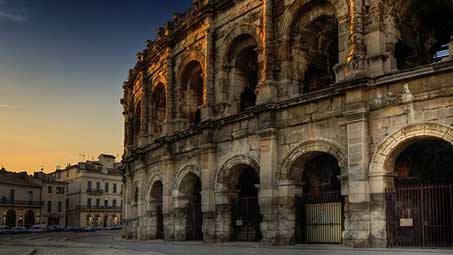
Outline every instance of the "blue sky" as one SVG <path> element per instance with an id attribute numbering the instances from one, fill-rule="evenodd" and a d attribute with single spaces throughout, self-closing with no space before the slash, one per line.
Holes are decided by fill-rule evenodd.
<path id="1" fill-rule="evenodd" d="M 144 48 L 144 42 L 155 37 L 156 27 L 164 25 L 174 12 L 182 12 L 191 6 L 191 0 L 12 0 L 0 0 L 0 165 L 15 171 L 23 170 L 32 171 L 44 166 L 46 171 L 54 170 L 56 165 L 65 165 L 79 160 L 81 153 L 90 159 L 100 153 L 122 154 L 123 122 L 119 101 L 122 95 L 122 83 L 127 77 L 127 71 L 134 65 L 136 53 Z"/>

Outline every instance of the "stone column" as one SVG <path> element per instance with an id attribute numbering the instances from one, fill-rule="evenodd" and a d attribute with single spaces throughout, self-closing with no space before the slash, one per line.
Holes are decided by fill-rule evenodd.
<path id="1" fill-rule="evenodd" d="M 220 188 L 215 192 L 215 232 L 216 230 L 215 236 L 217 242 L 223 242 L 232 241 L 232 228 L 233 224 L 232 219 L 232 201 L 237 198 L 238 194 L 234 192 L 228 191 L 226 187 Z"/>
<path id="2" fill-rule="evenodd" d="M 278 184 L 278 200 L 279 202 L 277 210 L 278 224 L 278 233 L 275 244 L 282 245 L 295 244 L 296 240 L 296 211 L 295 202 L 296 196 L 302 194 L 302 187 L 296 184 L 291 180 L 287 180 Z"/>
<path id="3" fill-rule="evenodd" d="M 174 133 L 173 125 L 173 121 L 176 113 L 175 98 L 174 68 L 173 49 L 169 47 L 167 50 L 167 58 L 166 77 L 167 81 L 166 88 L 166 116 L 164 124 L 163 123 L 162 134 L 164 136 L 168 136 Z"/>
<path id="4" fill-rule="evenodd" d="M 208 15 L 207 20 L 208 28 L 206 32 L 206 57 L 205 61 L 206 71 L 205 85 L 206 83 L 205 94 L 205 99 L 206 99 L 204 107 L 202 109 L 202 120 L 207 120 L 213 118 L 213 108 L 215 105 L 215 44 L 215 32 L 216 32 L 214 20 L 212 15 Z"/>
<path id="5" fill-rule="evenodd" d="M 277 242 L 276 238 L 278 230 L 277 228 L 278 224 L 277 211 L 274 211 L 273 204 L 274 191 L 273 187 L 275 172 L 277 168 L 277 151 L 278 147 L 277 136 L 277 130 L 273 128 L 269 128 L 257 132 L 260 142 L 260 182 L 259 199 L 260 211 L 263 217 L 262 221 L 260 225 L 261 233 L 263 237 L 262 242 L 272 244 Z"/>
<path id="6" fill-rule="evenodd" d="M 257 88 L 257 104 L 261 104 L 275 101 L 277 94 L 277 90 L 274 83 L 274 75 L 273 46 L 273 36 L 274 32 L 273 28 L 274 24 L 273 3 L 273 0 L 264 0 L 263 5 L 263 18 L 264 38 L 263 43 L 264 57 L 263 70 L 261 74 L 260 81 Z"/>
<path id="7" fill-rule="evenodd" d="M 346 64 L 342 65 L 338 65 L 336 69 L 337 79 L 338 80 L 348 79 L 356 77 L 365 75 L 365 63 L 366 59 L 364 39 L 364 27 L 363 12 L 364 8 L 363 4 L 363 0 L 350 0 L 349 18 L 350 18 L 349 36 L 350 42 L 349 54 L 346 58 Z"/>
<path id="8" fill-rule="evenodd" d="M 203 225 L 203 237 L 205 242 L 215 242 L 215 196 L 214 189 L 213 185 L 217 168 L 216 153 L 216 144 L 206 144 L 202 146 L 201 163 L 202 170 L 201 174 L 202 182 L 202 189 L 201 193 L 202 201 Z"/>
<path id="9" fill-rule="evenodd" d="M 387 51 L 387 40 L 385 32 L 384 13 L 385 13 L 383 0 L 378 0 L 374 1 L 370 1 L 368 11 L 365 15 L 367 15 L 369 22 L 366 26 L 366 30 L 367 32 L 364 36 L 367 51 L 367 55 L 368 73 L 373 76 L 382 75 L 391 71 L 396 68 L 396 62 L 394 59 L 393 54 Z"/>
<path id="10" fill-rule="evenodd" d="M 162 165 L 163 171 L 162 170 L 163 180 L 163 203 L 162 208 L 163 206 L 164 228 L 164 240 L 167 241 L 175 240 L 175 227 L 174 217 L 173 194 L 173 182 L 175 178 L 176 174 L 173 161 L 169 156 L 165 156 L 162 160 L 163 161 Z"/>
<path id="11" fill-rule="evenodd" d="M 148 102 L 148 77 L 146 73 L 146 69 L 143 72 L 143 77 L 141 87 L 141 123 L 140 121 L 141 126 L 140 130 L 141 130 L 139 138 L 139 146 L 146 144 L 146 143 L 148 139 L 148 119 L 149 121 L 148 114 L 149 105 Z"/>
<path id="12" fill-rule="evenodd" d="M 370 225 L 370 199 L 368 177 L 369 149 L 368 118 L 368 113 L 366 91 L 362 89 L 357 89 L 346 93 L 346 111 L 344 114 L 347 119 L 348 162 L 349 198 L 345 209 L 345 233 L 344 240 L 345 244 L 355 247 L 369 247 Z"/>
<path id="13" fill-rule="evenodd" d="M 173 192 L 174 212 L 174 240 L 179 241 L 185 241 L 187 238 L 186 224 L 187 217 L 186 208 L 188 204 L 188 199 L 179 195 L 177 190 Z"/>

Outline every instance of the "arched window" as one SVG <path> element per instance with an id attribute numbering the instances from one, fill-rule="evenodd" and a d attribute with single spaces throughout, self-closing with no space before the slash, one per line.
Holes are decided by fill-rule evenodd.
<path id="1" fill-rule="evenodd" d="M 394 14 L 398 28 L 397 39 L 394 52 L 397 63 L 397 68 L 401 70 L 427 64 L 437 62 L 448 56 L 448 44 L 453 33 L 453 3 L 449 0 L 432 0 L 428 1 L 422 0 L 398 0 L 395 5 L 396 12 Z"/>
<path id="2" fill-rule="evenodd" d="M 230 69 L 229 78 L 229 88 L 233 101 L 239 100 L 239 111 L 243 111 L 250 107 L 255 106 L 256 102 L 256 96 L 255 92 L 259 79 L 259 69 L 257 49 L 257 43 L 251 35 L 245 34 L 239 36 L 235 39 L 233 41 L 228 52 L 228 64 Z M 240 97 L 236 99 L 236 95 L 240 95 Z"/>
<path id="3" fill-rule="evenodd" d="M 134 134 L 136 138 L 137 138 L 141 131 L 141 103 L 139 100 L 138 103 L 136 105 L 134 113 Z"/>
<path id="4" fill-rule="evenodd" d="M 152 110 L 153 134 L 156 136 L 160 135 L 162 131 L 162 125 L 166 118 L 166 93 L 165 86 L 161 83 L 160 83 L 154 87 L 152 93 Z"/>
<path id="5" fill-rule="evenodd" d="M 197 61 L 192 61 L 186 65 L 182 74 L 181 84 L 181 88 L 182 101 L 180 107 L 180 111 L 183 118 L 188 118 L 191 124 L 198 124 L 201 120 L 201 107 L 205 101 L 205 90 L 204 77 L 203 70 L 201 64 Z"/>
<path id="6" fill-rule="evenodd" d="M 335 15 L 336 10 L 334 6 L 327 1 L 321 0 L 314 3 L 306 4 L 299 13 L 298 17 L 292 25 L 291 34 L 292 45 L 291 50 L 293 61 L 294 74 L 294 79 L 301 84 L 300 91 L 306 93 L 326 88 L 331 84 L 335 82 L 335 77 L 334 66 L 339 62 L 338 25 L 338 21 Z"/>

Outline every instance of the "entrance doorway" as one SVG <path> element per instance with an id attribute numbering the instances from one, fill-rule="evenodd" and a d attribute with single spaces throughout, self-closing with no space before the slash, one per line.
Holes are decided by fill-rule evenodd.
<path id="1" fill-rule="evenodd" d="M 453 245 L 453 147 L 450 143 L 437 139 L 426 139 L 414 142 L 409 145 L 399 154 L 395 162 L 394 170 L 397 175 L 394 181 L 394 188 L 386 192 L 387 226 L 388 246 L 437 247 L 449 247 Z"/>
<path id="2" fill-rule="evenodd" d="M 180 218 L 181 223 L 184 222 L 185 226 L 185 240 L 190 241 L 203 241 L 202 223 L 203 225 L 201 202 L 201 191 L 202 189 L 201 180 L 196 174 L 192 173 L 188 173 L 183 179 L 179 187 L 179 191 L 181 194 L 181 200 L 184 201 L 185 206 L 182 208 L 178 208 L 182 211 L 179 217 L 184 217 L 185 219 Z"/>
<path id="3" fill-rule="evenodd" d="M 11 228 L 16 226 L 16 214 L 15 210 L 11 209 L 7 211 L 6 216 L 6 227 L 7 225 L 10 229 Z"/>
<path id="4" fill-rule="evenodd" d="M 340 174 L 340 170 L 337 159 L 328 153 L 320 152 L 314 152 L 307 156 L 303 156 L 294 163 L 293 168 L 301 173 L 295 177 L 302 186 L 302 194 L 296 197 L 296 241 L 299 243 L 312 243 L 335 244 L 342 243 L 343 219 L 343 199 L 341 195 L 341 184 L 338 178 Z"/>
<path id="5" fill-rule="evenodd" d="M 155 219 L 156 228 L 155 239 L 163 239 L 164 237 L 164 230 L 163 213 L 163 209 L 162 205 L 163 201 L 163 186 L 161 181 L 156 181 L 153 185 L 151 190 L 150 199 L 150 208 L 151 214 Z"/>
<path id="6" fill-rule="evenodd" d="M 260 180 L 257 172 L 250 166 L 244 165 L 239 169 L 240 173 L 236 188 L 238 191 L 238 197 L 232 201 L 232 222 L 234 231 L 233 232 L 233 240 L 238 241 L 246 241 L 253 242 L 260 241 L 262 237 L 259 225 L 262 219 L 260 212 L 260 209 L 258 201 L 258 193 Z"/>
<path id="7" fill-rule="evenodd" d="M 28 210 L 27 212 L 26 210 L 25 217 L 25 224 L 24 226 L 28 228 L 33 227 L 31 226 L 35 225 L 35 215 L 33 211 L 32 210 Z"/>

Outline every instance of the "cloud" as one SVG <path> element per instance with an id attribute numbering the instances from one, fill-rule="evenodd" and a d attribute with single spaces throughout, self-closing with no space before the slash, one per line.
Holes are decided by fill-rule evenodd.
<path id="1" fill-rule="evenodd" d="M 15 22 L 25 22 L 26 20 L 26 16 L 23 14 L 22 14 L 20 10 L 16 10 L 19 8 L 14 8 L 9 4 L 10 2 L 6 0 L 0 0 L 0 20 L 7 20 Z"/>

